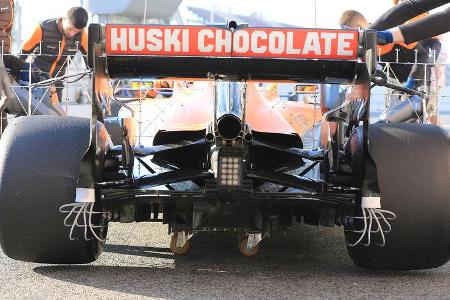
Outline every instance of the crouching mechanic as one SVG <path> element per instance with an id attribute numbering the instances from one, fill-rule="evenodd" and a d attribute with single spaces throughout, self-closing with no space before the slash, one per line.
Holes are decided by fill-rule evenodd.
<path id="1" fill-rule="evenodd" d="M 21 57 L 24 61 L 30 54 L 33 64 L 32 69 L 36 67 L 40 70 L 47 73 L 51 77 L 64 76 L 67 67 L 66 58 L 69 56 L 73 57 L 79 50 L 83 55 L 87 54 L 87 47 L 88 41 L 87 36 L 87 32 L 84 30 L 88 21 L 88 15 L 86 10 L 81 7 L 71 7 L 64 17 L 50 19 L 40 22 L 31 36 L 22 46 L 22 51 L 23 55 Z M 61 82 L 56 82 L 56 91 L 60 102 L 61 101 L 63 85 Z M 22 73 L 26 75 L 30 66 L 26 63 Z"/>

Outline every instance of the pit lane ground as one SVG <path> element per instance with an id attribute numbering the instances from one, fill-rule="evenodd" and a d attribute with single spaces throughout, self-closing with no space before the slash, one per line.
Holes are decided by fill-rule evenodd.
<path id="1" fill-rule="evenodd" d="M 160 224 L 144 223 L 139 224 L 111 224 L 108 243 L 100 259 L 91 265 L 67 266 L 43 265 L 13 261 L 0 252 L 0 298 L 11 299 L 40 299 L 44 298 L 85 299 L 138 299 L 142 298 L 155 299 L 288 299 L 313 298 L 341 298 L 374 299 L 391 298 L 450 299 L 450 264 L 434 270 L 402 272 L 377 272 L 355 268 L 347 255 L 341 228 L 327 228 L 299 225 L 289 232 L 288 238 L 276 234 L 262 242 L 259 255 L 247 259 L 239 254 L 235 233 L 205 233 L 194 236 L 190 252 L 184 257 L 173 256 L 168 247 L 167 227 Z"/>

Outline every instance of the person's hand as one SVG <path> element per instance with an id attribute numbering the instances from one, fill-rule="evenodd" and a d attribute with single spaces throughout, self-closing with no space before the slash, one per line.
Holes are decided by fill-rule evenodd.
<path id="1" fill-rule="evenodd" d="M 393 43 L 393 34 L 388 30 L 384 30 L 386 31 L 377 31 L 377 44 L 380 45 L 384 45 L 388 44 Z"/>
<path id="2" fill-rule="evenodd" d="M 56 105 L 60 103 L 60 101 L 59 97 L 57 93 L 57 88 L 53 85 L 52 84 L 49 88 L 50 99 L 52 104 Z"/>
<path id="3" fill-rule="evenodd" d="M 369 85 L 367 84 L 357 84 L 353 86 L 350 93 L 346 95 L 346 99 L 350 101 L 360 100 L 363 99 L 367 99 L 369 94 Z"/>
<path id="4" fill-rule="evenodd" d="M 405 88 L 412 89 L 416 89 L 418 84 L 418 81 L 415 79 L 411 77 L 408 77 L 407 81 L 403 84 L 404 89 Z"/>

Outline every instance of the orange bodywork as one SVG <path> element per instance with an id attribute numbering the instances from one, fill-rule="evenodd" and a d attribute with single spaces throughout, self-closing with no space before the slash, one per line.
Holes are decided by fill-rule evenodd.
<path id="1" fill-rule="evenodd" d="M 282 101 L 278 93 L 277 84 L 272 84 L 266 100 L 271 101 L 273 109 L 276 109 L 296 132 L 301 136 L 316 123 L 320 121 L 322 117 L 322 113 L 319 104 L 319 95 L 313 93 L 317 90 L 312 88 L 316 86 L 307 86 L 302 89 L 302 91 L 307 93 L 303 98 L 306 100 L 313 100 L 316 104 L 303 101 Z"/>
<path id="2" fill-rule="evenodd" d="M 319 107 L 314 108 L 314 104 L 281 100 L 276 89 L 276 85 L 272 85 L 260 87 L 254 82 L 248 82 L 246 95 L 247 103 L 245 121 L 253 130 L 261 132 L 278 133 L 282 133 L 286 134 L 297 133 L 301 136 L 316 122 L 319 122 L 322 116 Z M 150 99 L 143 105 L 149 105 L 148 109 L 152 111 L 152 107 L 164 105 L 171 106 L 164 110 L 164 117 L 163 130 L 174 131 L 180 131 L 201 130 L 206 128 L 214 119 L 214 91 L 213 82 L 209 81 L 196 81 L 187 89 L 184 81 L 175 81 L 173 96 L 169 99 Z"/>

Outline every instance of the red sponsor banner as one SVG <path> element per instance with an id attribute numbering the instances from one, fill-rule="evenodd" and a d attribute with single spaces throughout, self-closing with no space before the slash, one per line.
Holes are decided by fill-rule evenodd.
<path id="1" fill-rule="evenodd" d="M 326 59 L 349 60 L 357 58 L 358 38 L 358 31 L 346 30 L 304 29 L 269 28 L 246 28 L 233 31 L 216 27 L 182 26 L 119 25 L 106 25 L 106 55 L 144 55 L 167 56 L 235 57 L 284 58 L 309 59 Z"/>

